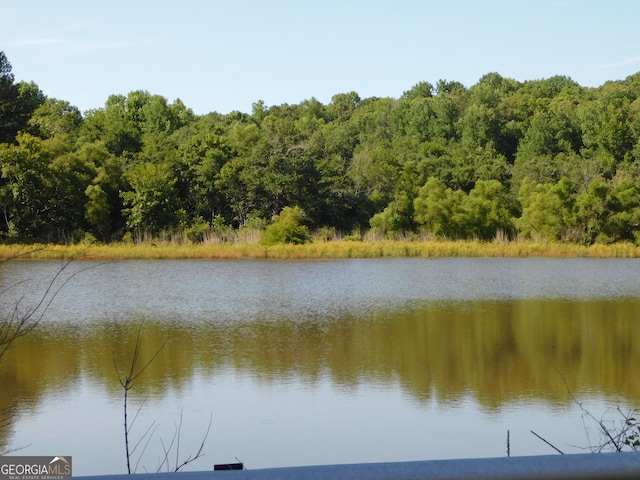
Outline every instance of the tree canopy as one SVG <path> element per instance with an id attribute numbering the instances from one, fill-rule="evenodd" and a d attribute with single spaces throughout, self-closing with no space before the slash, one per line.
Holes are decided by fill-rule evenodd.
<path id="1" fill-rule="evenodd" d="M 195 115 L 183 102 L 141 91 L 110 95 L 103 107 L 82 113 L 63 99 L 47 98 L 35 83 L 16 82 L 8 58 L 0 51 L 0 198 L 3 214 L 0 230 L 1 242 L 74 242 L 89 238 L 107 242 L 140 235 L 178 234 L 271 225 L 267 237 L 292 242 L 308 241 L 310 232 L 332 230 L 349 234 L 366 230 L 388 237 L 413 235 L 457 239 L 521 238 L 585 243 L 627 241 L 640 243 L 640 74 L 589 89 L 563 76 L 520 82 L 490 72 L 469 88 L 456 81 L 419 82 L 397 98 L 362 98 L 355 92 L 336 93 L 326 105 L 313 98 L 290 104 L 268 106 L 258 99 L 249 113 Z M 200 233 L 188 238 L 203 239 Z"/>

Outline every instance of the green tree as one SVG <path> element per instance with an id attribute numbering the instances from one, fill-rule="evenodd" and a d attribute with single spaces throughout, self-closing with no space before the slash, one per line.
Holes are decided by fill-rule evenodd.
<path id="1" fill-rule="evenodd" d="M 608 241 L 617 241 L 621 240 L 634 241 L 640 244 L 640 187 L 637 182 L 632 178 L 620 178 L 610 192 L 608 202 L 611 213 L 602 238 Z"/>
<path id="2" fill-rule="evenodd" d="M 170 229 L 177 226 L 179 221 L 179 209 L 175 187 L 176 179 L 167 165 L 147 162 L 138 165 L 124 174 L 131 186 L 130 190 L 121 193 L 125 207 L 123 211 L 127 226 L 133 232 L 156 234 L 163 230 Z"/>
<path id="3" fill-rule="evenodd" d="M 89 184 L 84 192 L 87 198 L 85 209 L 85 217 L 92 234 L 103 241 L 107 241 L 111 233 L 111 209 L 108 200 L 108 194 L 97 184 Z"/>
<path id="4" fill-rule="evenodd" d="M 589 186 L 588 191 L 579 193 L 576 197 L 576 219 L 581 231 L 580 242 L 588 245 L 592 244 L 604 234 L 610 212 L 608 207 L 609 187 L 603 180 L 598 179 L 591 182 Z"/>
<path id="5" fill-rule="evenodd" d="M 586 147 L 605 152 L 611 156 L 617 161 L 623 160 L 633 147 L 633 139 L 630 118 L 631 113 L 630 106 L 634 98 L 632 91 L 626 86 L 612 83 L 604 86 L 594 102 L 586 102 L 581 105 L 580 112 L 582 121 L 583 139 Z"/>
<path id="6" fill-rule="evenodd" d="M 214 187 L 223 197 L 230 211 L 232 222 L 238 227 L 244 226 L 250 217 L 264 218 L 265 213 L 260 207 L 264 204 L 263 200 L 265 195 L 260 175 L 260 170 L 256 168 L 252 159 L 244 156 L 238 156 L 225 163 L 216 177 Z"/>
<path id="7" fill-rule="evenodd" d="M 297 120 L 299 109 L 285 105 L 281 107 L 272 107 L 262 122 L 261 126 L 264 142 L 259 160 L 255 155 L 258 151 L 254 149 L 255 164 L 259 164 L 261 169 L 261 180 L 266 196 L 265 210 L 268 217 L 280 211 L 286 206 L 301 205 L 309 212 L 313 211 L 317 192 L 315 187 L 318 179 L 318 173 L 312 158 L 309 153 L 309 140 L 299 129 L 300 124 Z"/>
<path id="8" fill-rule="evenodd" d="M 3 51 L 0 51 L 0 143 L 12 143 L 19 131 L 24 130 L 31 115 L 46 99 L 35 83 L 20 82 L 15 84 L 11 65 Z"/>
<path id="9" fill-rule="evenodd" d="M 413 225 L 413 203 L 406 192 L 399 192 L 395 198 L 383 211 L 376 214 L 370 219 L 369 224 L 374 231 L 384 235 L 391 236 L 397 233 L 403 233 L 411 230 Z"/>
<path id="10" fill-rule="evenodd" d="M 6 236 L 23 241 L 60 242 L 72 241 L 83 225 L 83 193 L 93 172 L 69 154 L 56 155 L 56 151 L 51 149 L 51 144 L 27 133 L 18 133 L 15 144 L 0 144 L 0 163 L 2 170 L 2 183 L 0 187 L 0 196 L 4 212 Z"/>
<path id="11" fill-rule="evenodd" d="M 436 113 L 434 109 L 434 100 L 429 96 L 403 96 L 398 103 L 393 113 L 393 123 L 397 135 L 414 137 L 419 142 L 425 142 L 433 139 L 433 125 L 436 121 Z"/>
<path id="12" fill-rule="evenodd" d="M 130 188 L 124 176 L 122 162 L 108 151 L 102 143 L 89 143 L 79 146 L 75 153 L 79 160 L 88 165 L 92 165 L 94 169 L 94 175 L 84 191 L 86 197 L 84 208 L 88 231 L 96 238 L 105 241 L 121 237 L 125 224 L 123 216 L 123 202 L 120 192 L 129 190 Z"/>
<path id="13" fill-rule="evenodd" d="M 176 161 L 176 152 L 178 148 L 178 140 L 173 134 L 185 125 L 189 117 L 188 112 L 184 112 L 180 105 L 176 108 L 168 104 L 166 99 L 159 95 L 150 95 L 145 92 L 131 92 L 127 100 L 128 106 L 131 102 L 131 97 L 136 95 L 137 99 L 135 103 L 139 111 L 136 117 L 141 133 L 141 141 L 142 145 L 139 157 L 142 161 L 162 162 L 167 161 Z"/>
<path id="14" fill-rule="evenodd" d="M 637 241 L 640 222 L 640 189 L 634 181 L 627 179 L 612 181 L 601 179 L 595 179 L 590 183 L 587 191 L 579 193 L 576 197 L 576 219 L 581 231 L 580 241 L 585 244 L 600 243 L 608 243 L 620 240 Z"/>
<path id="15" fill-rule="evenodd" d="M 62 136 L 72 136 L 76 135 L 82 122 L 82 116 L 78 108 L 71 105 L 66 101 L 48 98 L 32 114 L 28 122 L 28 131 L 34 135 L 44 139 L 49 139 Z"/>
<path id="16" fill-rule="evenodd" d="M 305 100 L 299 105 L 296 123 L 297 128 L 305 138 L 308 138 L 317 132 L 326 124 L 328 115 L 325 106 L 313 97 L 311 99 Z"/>
<path id="17" fill-rule="evenodd" d="M 2 199 L 3 217 L 5 221 L 4 234 L 12 240 L 21 240 L 26 241 L 40 238 L 40 233 L 47 228 L 47 220 L 49 194 L 52 190 L 51 181 L 52 176 L 49 170 L 50 158 L 44 148 L 41 140 L 28 134 L 20 134 L 16 139 L 16 144 L 0 144 L 0 159 L 2 170 L 2 184 L 0 196 Z"/>
<path id="18" fill-rule="evenodd" d="M 505 115 L 506 110 L 501 105 L 506 97 L 519 89 L 519 84 L 515 80 L 507 79 L 496 73 L 490 73 L 483 76 L 478 83 L 469 89 L 469 102 L 461 117 L 461 143 L 468 149 L 485 148 L 490 147 L 511 161 L 515 154 L 518 140 L 511 129 L 507 128 L 507 124 L 512 120 L 511 115 Z"/>
<path id="19" fill-rule="evenodd" d="M 310 155 L 318 172 L 316 205 L 314 213 L 315 224 L 323 226 L 331 226 L 345 230 L 351 230 L 354 224 L 365 220 L 362 211 L 367 209 L 365 196 L 356 194 L 352 178 L 348 175 L 353 149 L 352 145 L 347 143 L 351 140 L 347 134 L 346 124 L 334 129 L 334 124 L 328 124 L 314 134 L 310 140 Z"/>
<path id="20" fill-rule="evenodd" d="M 337 94 L 332 97 L 331 102 L 327 108 L 327 112 L 331 119 L 341 121 L 345 121 L 349 119 L 361 102 L 360 96 L 354 91 L 353 92 Z"/>
<path id="21" fill-rule="evenodd" d="M 52 160 L 50 166 L 52 189 L 48 203 L 49 213 L 47 221 L 47 228 L 52 231 L 52 241 L 69 243 L 80 239 L 87 226 L 84 212 L 86 200 L 85 191 L 95 174 L 93 166 L 85 163 L 73 153 L 57 156 Z"/>
<path id="22" fill-rule="evenodd" d="M 522 237 L 541 241 L 570 240 L 576 240 L 575 227 L 576 197 L 570 182 L 567 178 L 563 177 L 555 184 L 544 184 L 535 182 L 525 178 L 520 188 L 518 197 L 522 210 L 521 216 L 516 220 L 517 229 Z"/>
<path id="23" fill-rule="evenodd" d="M 233 157 L 233 152 L 226 139 L 223 131 L 216 127 L 207 124 L 201 129 L 199 128 L 179 145 L 174 169 L 180 172 L 180 181 L 177 186 L 179 195 L 183 202 L 191 219 L 200 217 L 210 224 L 218 214 L 224 214 L 223 197 L 216 187 L 215 182 L 224 164 Z"/>
<path id="24" fill-rule="evenodd" d="M 84 143 L 97 142 L 102 142 L 109 152 L 117 156 L 134 157 L 142 149 L 142 134 L 139 121 L 140 119 L 131 103 L 135 106 L 136 102 L 131 102 L 123 95 L 111 95 L 107 100 L 103 109 L 89 111 L 83 123 L 81 133 Z"/>
<path id="25" fill-rule="evenodd" d="M 440 79 L 436 84 L 436 91 L 438 96 L 457 95 L 462 95 L 465 93 L 466 89 L 462 83 L 455 81 L 448 81 L 444 79 Z"/>
<path id="26" fill-rule="evenodd" d="M 526 177 L 538 183 L 557 183 L 563 175 L 569 175 L 574 166 L 571 162 L 571 158 L 579 153 L 583 147 L 580 128 L 574 113 L 563 108 L 557 108 L 550 110 L 545 110 L 534 115 L 530 120 L 530 125 L 519 146 L 513 169 L 513 186 L 517 189 L 522 181 Z"/>
<path id="27" fill-rule="evenodd" d="M 428 98 L 433 96 L 434 86 L 428 82 L 422 81 L 415 85 L 409 90 L 404 92 L 401 98 L 411 100 L 418 98 Z"/>
<path id="28" fill-rule="evenodd" d="M 434 236 L 449 239 L 463 238 L 465 234 L 464 227 L 461 223 L 462 207 L 466 194 L 460 190 L 454 191 L 446 186 L 442 181 L 435 177 L 430 177 L 420 190 L 414 202 L 414 220 L 420 226 L 422 230 Z"/>
<path id="29" fill-rule="evenodd" d="M 509 236 L 514 234 L 514 210 L 506 188 L 498 180 L 479 180 L 469 194 L 465 197 L 461 207 L 462 213 L 461 222 L 465 228 L 467 236 L 483 240 L 490 240 L 496 237 L 497 232 L 501 232 Z"/>

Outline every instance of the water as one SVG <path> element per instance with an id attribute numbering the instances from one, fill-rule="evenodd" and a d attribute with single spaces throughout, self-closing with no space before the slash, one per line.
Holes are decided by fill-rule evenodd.
<path id="1" fill-rule="evenodd" d="M 141 361 L 146 362 L 167 342 L 131 389 L 130 412 L 138 412 L 130 436 L 144 439 L 133 459 L 138 472 L 156 471 L 172 438 L 180 438 L 180 461 L 197 451 L 211 422 L 202 457 L 185 467 L 190 470 L 210 470 L 214 464 L 242 460 L 249 469 L 298 465 L 505 456 L 509 430 L 511 455 L 552 454 L 553 450 L 530 433 L 532 429 L 569 453 L 600 441 L 571 395 L 575 395 L 597 418 L 617 422 L 616 405 L 628 410 L 639 403 L 640 387 L 633 382 L 640 357 L 640 262 L 635 260 L 555 259 L 397 259 L 314 261 L 135 261 L 99 263 L 74 262 L 61 272 L 51 292 L 62 286 L 37 327 L 0 361 L 0 407 L 8 420 L 0 423 L 0 450 L 21 448 L 15 455 L 73 455 L 75 475 L 125 473 L 123 399 L 118 376 L 128 369 L 138 329 L 142 328 Z M 21 261 L 4 264 L 0 272 L 1 301 L 6 313 L 17 304 L 21 312 L 36 304 L 62 263 Z"/>

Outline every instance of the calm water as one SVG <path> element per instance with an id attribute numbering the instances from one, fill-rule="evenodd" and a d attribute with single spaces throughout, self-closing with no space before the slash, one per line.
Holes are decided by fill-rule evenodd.
<path id="1" fill-rule="evenodd" d="M 135 442 L 151 427 L 151 440 L 134 454 L 138 472 L 155 471 L 176 429 L 180 429 L 180 461 L 197 451 L 211 417 L 211 430 L 204 447 L 205 456 L 188 466 L 189 470 L 208 470 L 216 463 L 243 461 L 249 469 L 296 465 L 505 456 L 508 430 L 512 455 L 553 454 L 553 450 L 531 434 L 532 429 L 569 453 L 600 441 L 595 428 L 586 428 L 571 391 L 596 417 L 615 422 L 615 407 L 630 408 L 640 401 L 640 384 L 634 382 L 640 357 L 640 260 L 537 259 L 354 259 L 333 261 L 140 261 L 71 264 L 60 274 L 53 291 L 65 281 L 39 325 L 0 361 L 0 450 L 20 448 L 19 455 L 72 455 L 75 475 L 125 473 L 122 393 L 116 369 L 128 368 L 138 328 L 142 327 L 141 359 L 146 362 L 168 338 L 168 343 L 134 385 L 129 411 L 139 411 L 130 435 Z M 1 308 L 6 312 L 32 309 L 62 265 L 58 262 L 11 262 L 0 267 Z"/>

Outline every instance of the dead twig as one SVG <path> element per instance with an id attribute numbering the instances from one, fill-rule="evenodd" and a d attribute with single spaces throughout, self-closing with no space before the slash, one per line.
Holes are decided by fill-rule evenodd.
<path id="1" fill-rule="evenodd" d="M 582 413 L 583 423 L 589 444 L 589 449 L 594 453 L 609 451 L 621 452 L 625 450 L 625 447 L 633 451 L 638 451 L 640 448 L 640 426 L 636 420 L 633 409 L 625 414 L 618 405 L 617 411 L 621 418 L 617 425 L 614 421 L 605 423 L 605 416 L 597 418 L 577 399 L 569 387 L 566 379 L 558 369 L 555 369 L 563 380 L 568 393 L 575 403 L 580 409 Z M 589 429 L 586 420 L 593 422 L 597 426 L 601 436 L 600 442 L 594 446 L 589 435 Z"/>
<path id="2" fill-rule="evenodd" d="M 6 353 L 15 341 L 31 332 L 39 325 L 55 299 L 70 281 L 79 274 L 103 264 L 93 264 L 80 269 L 63 279 L 62 275 L 75 260 L 71 259 L 63 262 L 60 268 L 46 286 L 44 292 L 39 296 L 35 305 L 22 311 L 21 307 L 26 295 L 21 296 L 13 306 L 11 313 L 0 322 L 0 359 Z M 26 279 L 6 287 L 0 292 L 0 296 L 4 296 L 9 291 L 26 283 Z M 2 260 L 1 263 L 20 258 L 40 249 L 34 249 Z"/>
<path id="3" fill-rule="evenodd" d="M 212 423 L 212 415 L 210 415 L 209 423 L 199 448 L 195 454 L 195 455 L 187 457 L 186 459 L 180 462 L 179 458 L 180 446 L 180 442 L 183 418 L 181 411 L 179 423 L 175 425 L 174 435 L 168 447 L 165 447 L 164 443 L 161 438 L 161 442 L 164 453 L 164 457 L 159 465 L 156 473 L 160 473 L 165 465 L 166 465 L 167 472 L 178 472 L 185 466 L 199 458 L 204 456 L 203 449 L 209 434 Z M 175 463 L 173 467 L 170 467 L 169 458 L 170 453 L 173 448 L 174 442 L 176 446 L 175 451 Z"/>
<path id="4" fill-rule="evenodd" d="M 115 357 L 115 352 L 113 358 L 114 366 L 118 375 L 119 381 L 124 391 L 124 399 L 123 403 L 124 417 L 125 445 L 127 468 L 127 472 L 131 475 L 131 458 L 135 449 L 150 431 L 151 427 L 144 434 L 133 449 L 130 449 L 129 443 L 129 436 L 131 428 L 140 411 L 141 407 L 138 410 L 133 421 L 129 425 L 128 418 L 128 395 L 133 386 L 133 382 L 138 379 L 155 359 L 168 342 L 168 337 L 165 341 L 142 367 L 138 368 L 139 358 L 142 338 L 141 333 L 143 324 L 141 323 L 138 329 L 133 353 L 128 372 L 122 374 L 118 367 Z"/>
<path id="5" fill-rule="evenodd" d="M 545 443 L 551 447 L 559 453 L 563 455 L 564 455 L 564 452 L 559 449 L 552 444 L 548 441 L 532 430 L 530 430 L 530 432 Z"/>

